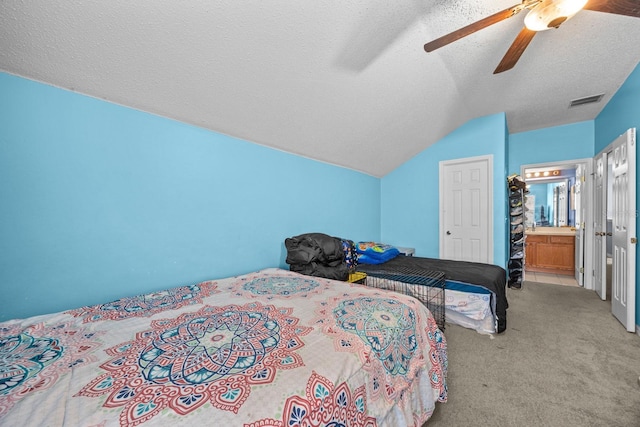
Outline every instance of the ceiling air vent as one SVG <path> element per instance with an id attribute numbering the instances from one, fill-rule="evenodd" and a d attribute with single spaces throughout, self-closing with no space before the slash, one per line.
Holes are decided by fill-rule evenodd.
<path id="1" fill-rule="evenodd" d="M 604 95 L 605 94 L 598 94 L 600 95 L 595 95 L 581 98 L 573 100 L 570 103 L 570 107 L 574 107 L 578 106 L 592 103 L 596 103 L 600 101 Z"/>

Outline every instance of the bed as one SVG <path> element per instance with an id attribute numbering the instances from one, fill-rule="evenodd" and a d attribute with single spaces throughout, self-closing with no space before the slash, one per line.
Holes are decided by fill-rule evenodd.
<path id="1" fill-rule="evenodd" d="M 446 341 L 430 313 L 418 300 L 401 294 L 323 278 L 311 277 L 280 269 L 266 269 L 255 273 L 205 282 L 58 313 L 0 323 L 0 425 L 31 426 L 151 426 L 155 425 L 284 426 L 346 425 L 351 426 L 421 426 L 431 415 L 437 402 L 447 401 L 447 364 Z"/>
<path id="2" fill-rule="evenodd" d="M 380 273 L 387 273 L 408 268 L 414 268 L 439 271 L 445 274 L 445 316 L 447 322 L 473 329 L 483 334 L 501 333 L 506 330 L 507 320 L 506 313 L 508 306 L 506 295 L 506 271 L 499 266 L 480 263 L 407 256 L 401 254 L 379 264 L 358 264 L 358 271 L 370 274 Z"/>

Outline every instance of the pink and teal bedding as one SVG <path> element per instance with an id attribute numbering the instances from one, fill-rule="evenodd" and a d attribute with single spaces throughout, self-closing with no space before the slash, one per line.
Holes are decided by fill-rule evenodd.
<path id="1" fill-rule="evenodd" d="M 400 294 L 332 280 L 306 276 L 280 269 L 268 269 L 254 273 L 201 283 L 69 311 L 0 323 L 0 425 L 15 426 L 184 426 L 205 425 L 228 426 L 421 426 L 431 415 L 436 404 L 447 400 L 446 374 L 447 368 L 446 342 L 429 311 L 417 300 Z"/>

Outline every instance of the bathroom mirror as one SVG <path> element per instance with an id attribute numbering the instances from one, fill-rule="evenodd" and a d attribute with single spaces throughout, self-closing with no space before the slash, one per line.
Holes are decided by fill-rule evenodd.
<path id="1" fill-rule="evenodd" d="M 572 209 L 571 202 L 571 188 L 568 184 L 567 180 L 556 182 L 529 184 L 529 193 L 526 198 L 531 198 L 536 202 L 529 204 L 533 206 L 533 214 L 531 220 L 536 222 L 536 226 L 552 227 L 575 226 L 575 208 Z"/>
<path id="2" fill-rule="evenodd" d="M 525 219 L 526 227 L 532 227 L 535 220 L 535 227 L 575 227 L 576 223 L 575 188 L 575 169 L 566 170 L 526 170 L 525 179 L 529 191 L 525 201 L 527 213 Z"/>

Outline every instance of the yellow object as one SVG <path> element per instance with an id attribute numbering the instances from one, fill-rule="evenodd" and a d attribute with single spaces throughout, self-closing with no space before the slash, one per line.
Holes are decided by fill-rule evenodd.
<path id="1" fill-rule="evenodd" d="M 353 272 L 355 273 L 350 273 L 347 281 L 351 283 L 359 283 L 363 284 L 364 283 L 364 279 L 366 279 L 366 273 L 362 272 Z"/>

